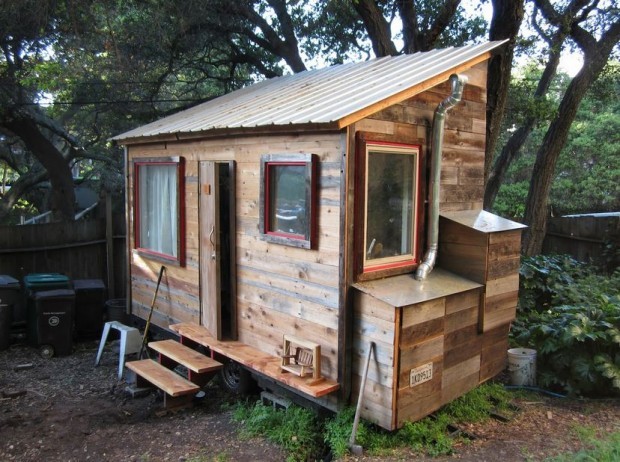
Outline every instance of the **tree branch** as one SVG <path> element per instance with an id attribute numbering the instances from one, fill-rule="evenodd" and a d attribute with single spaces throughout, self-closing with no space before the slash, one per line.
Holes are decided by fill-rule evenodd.
<path id="1" fill-rule="evenodd" d="M 374 0 L 359 0 L 353 2 L 353 6 L 360 16 L 365 26 L 372 44 L 375 55 L 379 57 L 394 55 L 399 54 L 391 38 L 390 28 L 381 11 Z"/>

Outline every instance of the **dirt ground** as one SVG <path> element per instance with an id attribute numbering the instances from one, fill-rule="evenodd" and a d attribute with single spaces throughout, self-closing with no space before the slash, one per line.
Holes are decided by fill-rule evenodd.
<path id="1" fill-rule="evenodd" d="M 189 409 L 173 412 L 162 412 L 161 398 L 155 393 L 133 399 L 125 390 L 126 383 L 117 381 L 118 354 L 107 348 L 99 367 L 94 367 L 98 342 L 77 343 L 71 356 L 42 359 L 34 348 L 14 344 L 8 350 L 0 351 L 0 461 L 182 461 L 189 460 L 212 461 L 283 461 L 287 454 L 267 440 L 238 438 L 238 426 L 221 403 L 234 399 L 220 391 L 215 382 L 207 386 L 206 396 Z M 458 444 L 455 455 L 432 460 L 439 461 L 449 460 L 502 462 L 543 460 L 547 456 L 580 449 L 584 444 L 580 439 L 578 429 L 586 426 L 595 428 L 600 435 L 620 430 L 620 404 L 617 400 L 581 401 L 554 398 L 543 395 L 533 395 L 517 403 L 521 410 L 507 423 L 492 419 L 485 423 L 468 426 L 462 429 L 476 437 L 468 444 Z M 404 449 L 390 457 L 348 456 L 347 460 L 373 461 L 428 460 Z"/>

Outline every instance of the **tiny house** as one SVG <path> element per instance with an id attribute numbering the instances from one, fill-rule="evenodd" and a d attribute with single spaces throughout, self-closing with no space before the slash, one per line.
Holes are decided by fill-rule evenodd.
<path id="1" fill-rule="evenodd" d="M 419 419 L 502 371 L 506 363 L 508 335 L 517 300 L 521 225 L 481 211 L 484 183 L 487 61 L 503 42 L 488 43 L 346 64 L 266 80 L 117 136 L 114 140 L 125 147 L 126 161 L 129 297 L 131 314 L 147 319 L 160 267 L 166 267 L 150 322 L 210 349 L 213 356 L 226 360 L 225 370 L 234 385 L 241 371 L 248 371 L 263 384 L 272 384 L 333 410 L 356 403 L 369 353 L 371 357 L 362 397 L 362 417 L 387 429 L 399 428 L 407 421 Z M 289 370 L 299 358 L 292 351 L 310 351 L 309 359 L 297 370 Z"/>

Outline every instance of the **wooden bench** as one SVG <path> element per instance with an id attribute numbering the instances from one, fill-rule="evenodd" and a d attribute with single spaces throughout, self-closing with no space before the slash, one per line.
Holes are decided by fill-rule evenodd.
<path id="1" fill-rule="evenodd" d="M 159 363 L 168 368 L 173 370 L 179 364 L 187 368 L 188 372 L 187 379 L 193 383 L 203 386 L 211 379 L 214 373 L 223 367 L 221 363 L 173 340 L 161 340 L 163 341 L 151 342 L 147 345 L 159 354 Z"/>
<path id="2" fill-rule="evenodd" d="M 169 409 L 183 407 L 191 404 L 193 396 L 200 390 L 200 386 L 189 381 L 162 365 L 150 359 L 132 361 L 125 364 L 127 368 L 136 373 L 136 385 L 139 387 L 154 386 L 164 391 L 164 408 Z"/>
<path id="3" fill-rule="evenodd" d="M 281 358 L 267 354 L 251 346 L 238 341 L 216 340 L 205 327 L 190 323 L 182 323 L 168 326 L 181 336 L 181 343 L 195 345 L 202 345 L 214 352 L 224 356 L 244 366 L 253 371 L 275 380 L 315 398 L 327 395 L 339 389 L 339 384 L 334 380 L 326 378 L 318 383 L 313 383 L 313 377 L 301 377 L 281 370 Z"/>

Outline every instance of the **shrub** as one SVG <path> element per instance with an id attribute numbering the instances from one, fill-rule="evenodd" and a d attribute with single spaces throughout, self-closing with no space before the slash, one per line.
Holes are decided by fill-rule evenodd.
<path id="1" fill-rule="evenodd" d="M 566 256 L 539 256 L 524 259 L 521 268 L 519 311 L 511 333 L 513 342 L 536 349 L 538 353 L 538 381 L 541 386 L 562 390 L 570 394 L 594 396 L 611 396 L 620 394 L 620 287 L 620 270 L 609 277 L 592 273 L 594 268 Z"/>

